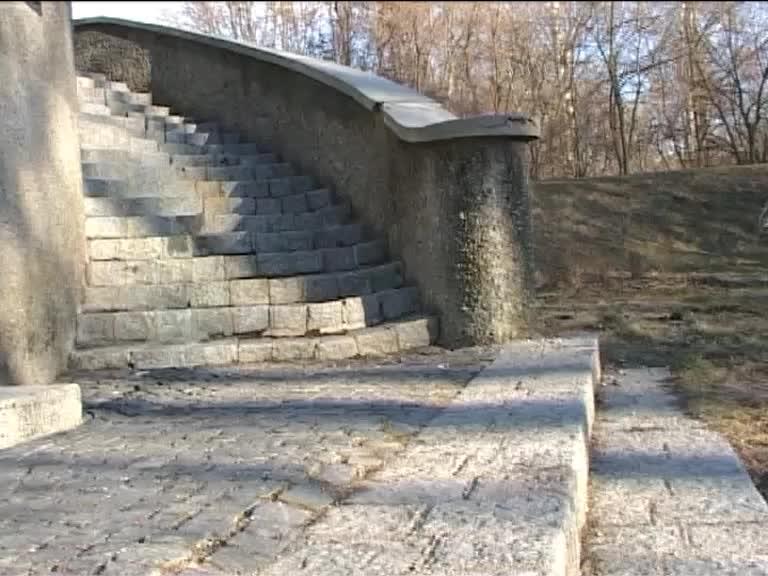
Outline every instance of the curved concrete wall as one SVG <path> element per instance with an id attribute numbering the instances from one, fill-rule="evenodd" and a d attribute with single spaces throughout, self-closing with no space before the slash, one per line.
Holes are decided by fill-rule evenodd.
<path id="1" fill-rule="evenodd" d="M 0 384 L 47 384 L 64 368 L 74 339 L 76 314 L 80 299 L 84 260 L 83 211 L 75 81 L 70 6 L 68 2 L 2 2 L 0 6 L 0 170 Z"/>
<path id="2" fill-rule="evenodd" d="M 441 341 L 448 345 L 499 342 L 525 334 L 532 272 L 530 211 L 527 175 L 527 143 L 537 135 L 535 126 L 523 116 L 493 116 L 459 119 L 433 101 L 405 87 L 361 71 L 310 58 L 261 49 L 228 40 L 158 26 L 101 18 L 75 22 L 75 50 L 78 69 L 106 73 L 112 80 L 125 81 L 135 90 L 152 90 L 155 100 L 196 118 L 217 121 L 280 153 L 285 159 L 349 199 L 358 215 L 377 233 L 387 238 L 392 252 L 401 258 L 407 278 L 419 286 L 426 308 L 441 315 Z"/>

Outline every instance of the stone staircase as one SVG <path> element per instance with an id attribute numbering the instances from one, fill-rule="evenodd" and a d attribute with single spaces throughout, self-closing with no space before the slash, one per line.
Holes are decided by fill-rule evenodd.
<path id="1" fill-rule="evenodd" d="M 196 122 L 152 103 L 151 94 L 130 92 L 125 84 L 107 81 L 102 74 L 79 75 L 80 130 L 88 260 L 86 294 L 78 319 L 77 340 L 70 364 L 77 369 L 132 367 L 151 368 L 308 359 L 332 360 L 392 353 L 432 343 L 437 330 L 437 319 L 420 314 L 417 288 L 403 285 L 400 263 L 388 259 L 385 241 L 372 237 L 364 225 L 354 221 L 349 204 L 329 190 L 317 187 L 310 176 L 298 175 L 273 152 L 239 140 L 239 134 L 221 131 L 215 122 Z"/>

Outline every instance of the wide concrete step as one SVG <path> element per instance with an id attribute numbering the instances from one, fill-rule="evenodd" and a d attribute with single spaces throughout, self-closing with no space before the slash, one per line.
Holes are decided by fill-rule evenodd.
<path id="1" fill-rule="evenodd" d="M 0 386 L 0 450 L 11 447 L 16 444 L 51 434 L 62 432 L 78 426 L 82 421 L 81 393 L 78 385 L 71 383 L 58 383 L 54 384 L 26 386 Z"/>
<path id="2" fill-rule="evenodd" d="M 200 307 L 237 306 L 261 304 L 281 304 L 323 302 L 354 296 L 359 296 L 402 287 L 401 267 L 399 262 L 392 262 L 376 266 L 364 267 L 352 271 L 273 278 L 227 278 L 228 267 L 224 257 L 198 258 L 154 261 L 143 261 L 136 266 L 143 268 L 144 278 L 156 281 L 148 284 L 132 284 L 96 286 L 86 286 L 82 311 L 88 312 L 132 311 Z M 117 280 L 125 281 L 125 275 Z M 235 267 L 235 273 L 242 272 Z"/>
<path id="3" fill-rule="evenodd" d="M 143 245 L 144 253 L 137 247 L 133 252 L 129 246 L 124 249 L 119 241 L 111 246 L 89 246 L 98 256 L 105 257 L 116 251 L 122 260 L 111 259 L 93 260 L 87 266 L 88 283 L 92 286 L 105 286 L 165 283 L 170 281 L 165 271 L 176 266 L 204 266 L 193 261 L 189 264 L 169 264 L 163 260 L 182 260 L 213 256 L 225 256 L 226 279 L 249 277 L 278 277 L 355 270 L 363 267 L 383 264 L 386 260 L 386 245 L 379 240 L 358 243 L 350 246 L 309 250 L 266 252 L 253 253 L 250 238 L 243 242 L 238 234 L 204 237 L 170 236 L 165 243 L 149 242 Z M 135 260 L 125 259 L 128 254 L 143 257 Z M 151 256 L 159 251 L 159 256 Z"/>
<path id="4" fill-rule="evenodd" d="M 77 80 L 78 86 L 86 86 L 99 88 L 103 88 L 114 91 L 121 91 L 128 92 L 129 89 L 126 83 L 122 82 L 109 81 L 105 74 L 92 72 L 77 72 Z"/>
<path id="5" fill-rule="evenodd" d="M 171 154 L 171 162 L 176 166 L 227 166 L 240 165 L 269 164 L 279 163 L 277 156 L 271 153 L 245 154 L 217 153 L 210 153 L 206 154 Z"/>
<path id="6" fill-rule="evenodd" d="M 240 141 L 240 134 L 232 132 L 200 132 L 188 133 L 182 130 L 175 131 L 166 131 L 165 143 L 192 144 L 198 146 L 215 145 L 220 144 L 225 145 L 238 144 Z"/>
<path id="7" fill-rule="evenodd" d="M 343 335 L 329 335 L 293 338 L 245 337 L 233 337 L 216 340 L 165 345 L 140 343 L 125 345 L 73 350 L 70 359 L 70 368 L 84 370 L 117 368 L 154 369 L 174 367 L 178 368 L 239 363 L 282 362 L 292 362 L 304 360 L 340 360 L 358 357 L 379 357 L 427 346 L 436 340 L 440 328 L 437 319 L 432 317 L 414 316 L 372 327 L 352 330 Z"/>
<path id="8" fill-rule="evenodd" d="M 233 154 L 237 155 L 244 154 L 250 154 L 250 155 L 269 152 L 262 147 L 254 143 L 221 144 L 199 145 L 183 143 L 166 143 L 159 144 L 161 149 L 172 154 Z"/>
<path id="9" fill-rule="evenodd" d="M 248 163 L 231 166 L 226 165 L 206 166 L 174 165 L 165 166 L 141 164 L 137 162 L 127 161 L 87 161 L 82 161 L 82 172 L 84 177 L 91 178 L 121 179 L 132 181 L 145 182 L 155 180 L 167 180 L 171 178 L 198 180 L 229 181 L 242 181 L 271 179 L 292 176 L 293 172 L 291 164 L 279 162 Z"/>
<path id="10" fill-rule="evenodd" d="M 141 184 L 137 182 L 130 182 L 124 179 L 108 178 L 84 178 L 83 183 L 84 196 L 103 198 L 112 198 L 116 200 L 136 198 L 156 198 L 191 196 L 198 196 L 195 182 L 191 180 L 169 179 L 148 181 Z"/>
<path id="11" fill-rule="evenodd" d="M 199 195 L 191 194 L 187 196 L 175 197 L 152 197 L 123 199 L 110 197 L 91 197 L 87 195 L 84 199 L 86 217 L 145 217 L 149 216 L 158 217 L 172 217 L 202 215 L 203 209 L 203 203 Z"/>
<path id="12" fill-rule="evenodd" d="M 104 163 L 110 164 L 117 163 L 122 163 L 137 164 L 149 166 L 161 166 L 170 167 L 172 157 L 169 153 L 160 151 L 144 152 L 134 152 L 127 150 L 106 149 L 81 147 L 81 162 L 89 164 Z"/>
<path id="13" fill-rule="evenodd" d="M 193 195 L 186 197 L 125 199 L 101 198 L 88 198 L 87 210 L 97 215 L 88 215 L 85 222 L 86 237 L 90 239 L 112 239 L 178 235 L 215 235 L 239 233 L 264 234 L 287 234 L 284 238 L 269 239 L 264 242 L 304 246 L 308 249 L 314 247 L 330 247 L 348 245 L 350 236 L 360 242 L 358 231 L 342 230 L 335 223 L 346 219 L 349 213 L 348 204 L 333 205 L 310 211 L 305 201 L 290 204 L 284 199 L 260 199 L 256 202 L 231 202 L 210 204 L 209 198 L 203 202 L 203 211 L 191 209 L 199 205 Z M 146 211 L 157 206 L 170 208 L 172 213 Z M 249 215 L 237 214 L 238 210 L 254 211 L 254 204 L 258 214 Z M 324 239 L 334 237 L 332 246 Z M 105 212 L 121 213 L 119 215 L 104 215 Z"/>
<path id="14" fill-rule="evenodd" d="M 250 304 L 239 306 L 200 307 L 121 312 L 89 312 L 78 315 L 76 344 L 81 347 L 116 344 L 133 341 L 152 341 L 162 343 L 185 342 L 245 334 L 275 337 L 295 337 L 319 334 L 340 334 L 350 330 L 373 326 L 383 321 L 396 319 L 416 312 L 419 306 L 417 289 L 413 287 L 405 287 L 325 302 L 282 304 Z M 248 286 L 242 291 L 253 299 L 264 295 L 261 289 Z M 238 284 L 248 284 L 248 280 Z"/>

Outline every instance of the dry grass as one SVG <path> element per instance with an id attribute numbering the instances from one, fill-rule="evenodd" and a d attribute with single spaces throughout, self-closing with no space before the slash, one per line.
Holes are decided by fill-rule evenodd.
<path id="1" fill-rule="evenodd" d="M 540 293 L 537 308 L 542 335 L 550 335 L 587 330 L 601 332 L 601 344 L 604 363 L 619 366 L 670 366 L 674 382 L 690 413 L 704 420 L 724 434 L 741 456 L 761 492 L 768 498 L 768 313 L 768 286 L 761 282 L 748 283 L 741 279 L 736 286 L 728 286 L 723 277 L 707 282 L 700 278 L 658 276 L 654 278 L 605 280 L 599 283 L 584 283 L 577 289 Z"/>

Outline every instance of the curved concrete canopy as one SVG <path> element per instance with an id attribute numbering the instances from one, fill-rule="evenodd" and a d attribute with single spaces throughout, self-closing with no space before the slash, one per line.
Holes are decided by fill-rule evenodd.
<path id="1" fill-rule="evenodd" d="M 538 127 L 530 118 L 519 114 L 487 115 L 465 118 L 459 118 L 435 101 L 407 87 L 365 71 L 314 58 L 266 48 L 213 35 L 204 34 L 158 25 L 106 17 L 79 19 L 73 22 L 75 27 L 91 25 L 113 25 L 181 38 L 244 55 L 297 72 L 333 88 L 351 97 L 368 110 L 381 110 L 387 125 L 401 140 L 408 142 L 425 142 L 472 137 L 503 137 L 526 140 L 536 139 L 539 135 Z"/>

